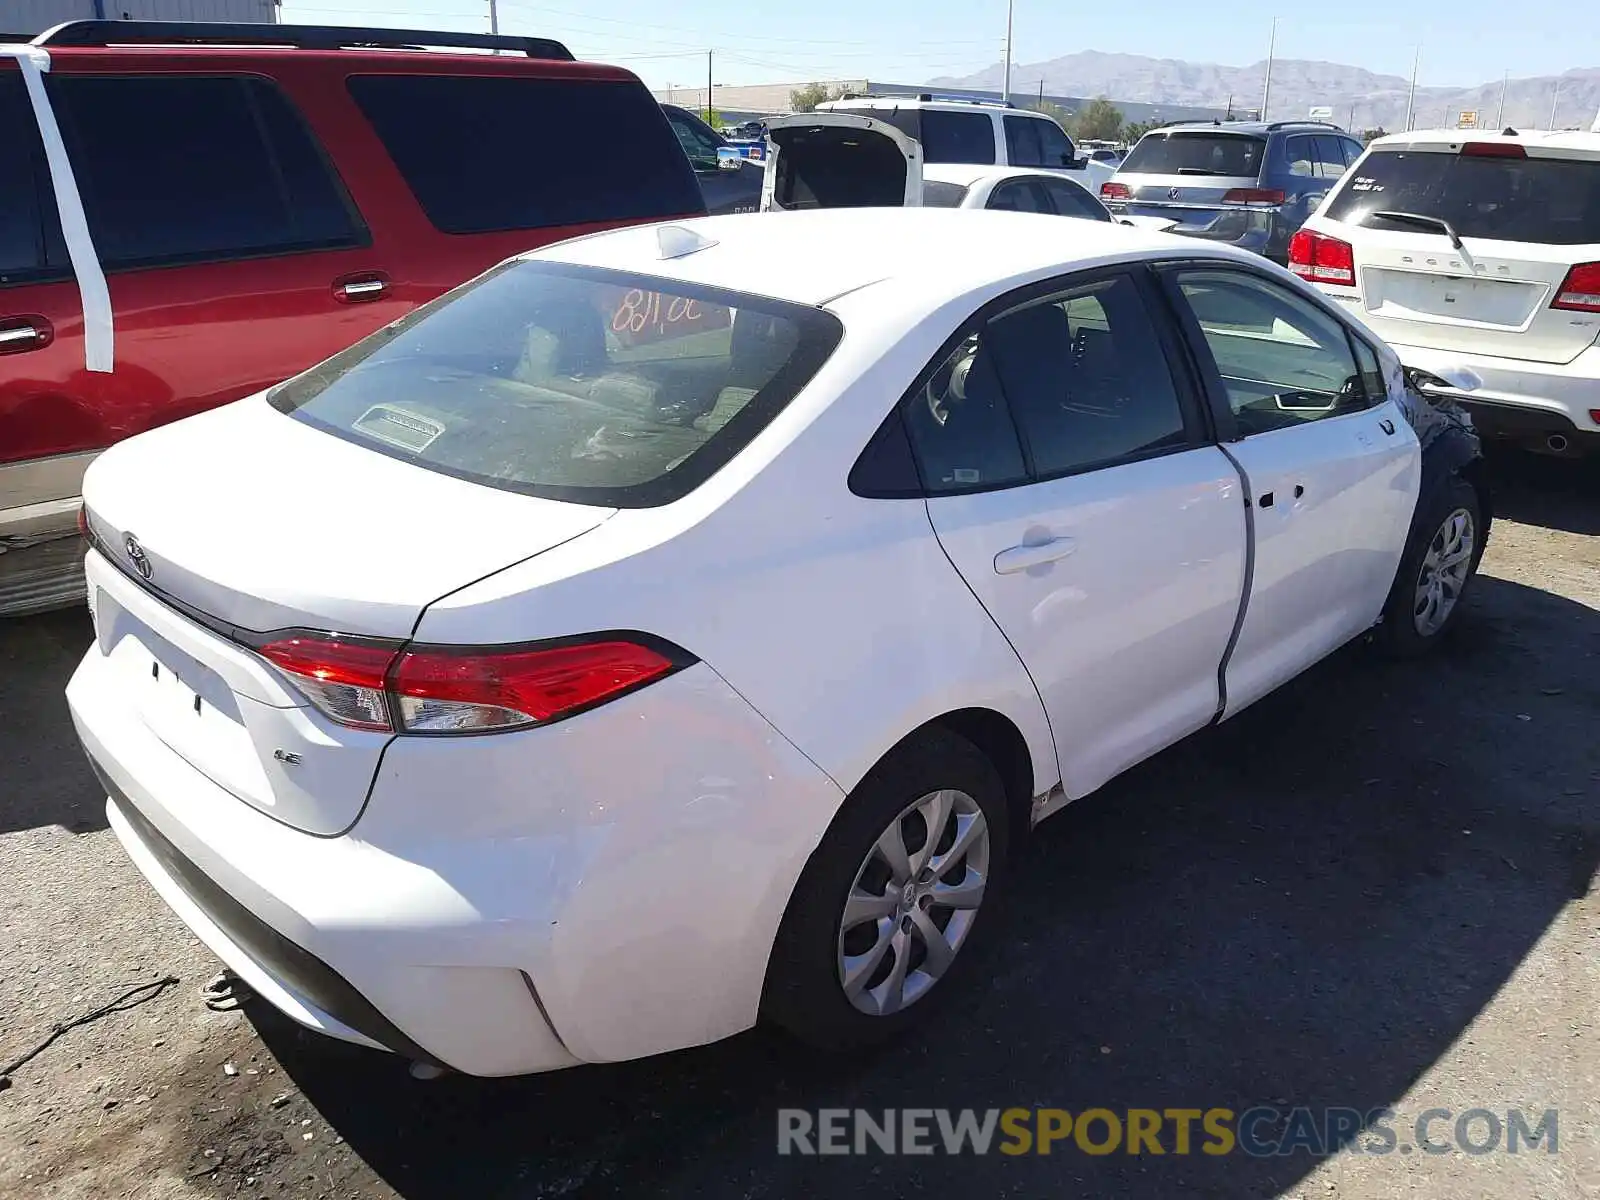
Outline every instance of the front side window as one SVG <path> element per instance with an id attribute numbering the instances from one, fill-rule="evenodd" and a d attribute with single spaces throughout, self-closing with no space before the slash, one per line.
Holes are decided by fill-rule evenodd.
<path id="1" fill-rule="evenodd" d="M 1158 334 L 1133 278 L 1116 276 L 1026 306 L 991 320 L 980 335 L 994 358 L 1002 391 L 1032 462 L 1035 477 L 1046 478 L 1182 446 L 1188 441 L 1183 411 Z"/>
<path id="2" fill-rule="evenodd" d="M 1194 313 L 1223 384 L 1240 433 L 1247 437 L 1366 408 L 1365 389 L 1343 324 L 1311 302 L 1277 284 L 1249 273 L 1220 269 L 1174 271 L 1173 278 Z"/>
<path id="3" fill-rule="evenodd" d="M 573 226 L 663 218 L 705 211 L 698 183 L 659 106 L 640 83 L 624 81 L 486 76 L 407 75 L 352 75 L 347 85 L 432 224 L 443 233 L 463 234 Z M 583 127 L 607 131 L 604 149 L 587 147 L 569 135 L 580 115 Z"/>
<path id="4" fill-rule="evenodd" d="M 919 115 L 920 137 L 926 163 L 994 164 L 995 160 L 995 137 L 992 119 L 987 112 L 952 112 L 940 110 L 922 110 Z"/>
<path id="5" fill-rule="evenodd" d="M 273 83 L 259 77 L 174 75 L 136 76 L 49 74 L 45 82 L 69 152 L 96 249 L 108 270 L 363 245 L 366 237 L 345 192 L 300 115 Z"/>
<path id="6" fill-rule="evenodd" d="M 686 494 L 728 461 L 786 406 L 827 358 L 842 333 L 837 319 L 819 309 L 627 273 L 580 269 L 539 262 L 513 262 L 433 302 L 273 391 L 274 407 L 329 434 L 429 469 L 504 490 L 581 503 L 637 507 L 667 503 Z"/>

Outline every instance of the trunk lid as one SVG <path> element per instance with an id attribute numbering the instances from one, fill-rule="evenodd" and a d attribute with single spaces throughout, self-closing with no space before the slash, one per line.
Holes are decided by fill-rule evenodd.
<path id="1" fill-rule="evenodd" d="M 100 457 L 85 476 L 84 495 L 104 544 L 127 560 L 125 541 L 132 536 L 149 567 L 151 587 L 222 622 L 252 631 L 308 627 L 376 637 L 407 638 L 427 603 L 480 578 L 599 526 L 615 509 L 566 503 L 502 491 L 431 471 L 337 438 L 273 409 L 259 396 L 121 442 Z"/>
<path id="2" fill-rule="evenodd" d="M 1128 188 L 1129 196 L 1109 202 L 1117 215 L 1160 217 L 1178 222 L 1173 232 L 1190 233 L 1213 230 L 1219 220 L 1239 219 L 1240 209 L 1222 203 L 1229 190 L 1258 188 L 1268 143 L 1261 136 L 1208 129 L 1155 132 L 1145 136 L 1117 169 L 1112 179 Z"/>
<path id="3" fill-rule="evenodd" d="M 247 647 L 248 633 L 301 626 L 392 639 L 408 638 L 424 608 L 435 599 L 596 527 L 615 511 L 506 493 L 423 469 L 323 433 L 253 398 L 131 439 L 108 450 L 88 472 L 84 492 L 99 553 L 90 557 L 88 579 L 98 647 L 118 696 L 154 736 L 197 771 L 240 800 L 296 828 L 327 837 L 341 832 L 357 819 L 390 733 L 343 727 L 324 716 L 283 675 Z"/>
<path id="4" fill-rule="evenodd" d="M 1600 314 L 1554 307 L 1561 285 L 1575 266 L 1600 261 L 1600 148 L 1537 145 L 1490 137 L 1466 143 L 1422 139 L 1372 151 L 1357 163 L 1312 226 L 1351 244 L 1362 318 L 1385 339 L 1400 344 L 1557 364 L 1571 362 L 1600 336 Z M 1460 245 L 1442 228 L 1430 228 L 1428 221 L 1448 222 Z"/>
<path id="5" fill-rule="evenodd" d="M 761 211 L 849 207 L 912 207 L 923 205 L 922 147 L 918 141 L 883 120 L 849 113 L 813 113 L 769 120 L 767 140 L 770 147 L 761 197 Z"/>

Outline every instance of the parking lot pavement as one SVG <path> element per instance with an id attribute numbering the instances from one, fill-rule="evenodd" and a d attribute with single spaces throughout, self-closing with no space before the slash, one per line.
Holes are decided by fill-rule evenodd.
<path id="1" fill-rule="evenodd" d="M 137 877 L 105 827 L 94 783 L 79 756 L 59 693 L 89 632 L 80 612 L 32 619 L 0 628 L 0 1061 L 20 1055 L 59 1022 L 168 972 L 182 982 L 139 1006 L 66 1033 L 0 1092 L 0 1195 L 80 1197 L 547 1197 L 956 1195 L 1564 1197 L 1600 1196 L 1600 899 L 1593 892 L 1600 846 L 1600 469 L 1511 457 L 1497 464 L 1501 517 L 1459 637 L 1445 654 L 1421 664 L 1391 665 L 1354 646 L 1228 724 L 1191 739 L 1042 826 L 1017 873 L 1006 932 L 987 955 L 988 984 L 961 992 L 908 1040 L 863 1058 L 818 1059 L 765 1032 L 649 1061 L 508 1081 L 411 1082 L 399 1061 L 305 1035 L 269 1011 L 210 1013 L 195 991 L 217 967 Z M 1087 1156 L 1066 1142 L 1047 1156 L 778 1158 L 778 1108 L 1249 1108 L 1256 1105 L 1398 1109 L 1397 1131 L 1426 1108 L 1559 1111 L 1559 1152 L 1410 1154 Z"/>

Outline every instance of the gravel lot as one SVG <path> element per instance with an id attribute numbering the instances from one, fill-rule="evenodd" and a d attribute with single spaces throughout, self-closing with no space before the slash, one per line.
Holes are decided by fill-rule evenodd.
<path id="1" fill-rule="evenodd" d="M 195 992 L 218 967 L 136 875 L 105 827 L 99 794 L 74 741 L 60 692 L 89 635 L 86 615 L 69 612 L 0 626 L 0 1063 L 24 1053 L 56 1024 L 170 972 L 181 981 L 143 1004 L 65 1033 L 0 1091 L 0 1195 L 70 1197 L 469 1197 L 1035 1195 L 1432 1198 L 1600 1196 L 1600 895 L 1600 467 L 1511 456 L 1496 460 L 1501 518 L 1455 645 L 1424 665 L 1394 666 L 1354 646 L 1227 725 L 1195 737 L 1042 826 L 1017 874 L 1008 933 L 991 954 L 992 985 L 958 994 L 914 1038 L 866 1058 L 819 1060 L 764 1032 L 645 1062 L 509 1081 L 411 1082 L 400 1061 L 310 1037 L 267 1011 L 210 1013 Z M 1087 1157 L 1067 1147 L 1048 1157 L 800 1159 L 775 1155 L 778 1107 L 1227 1107 L 1394 1106 L 1400 1131 L 1425 1107 L 1559 1110 L 1559 1154 Z"/>

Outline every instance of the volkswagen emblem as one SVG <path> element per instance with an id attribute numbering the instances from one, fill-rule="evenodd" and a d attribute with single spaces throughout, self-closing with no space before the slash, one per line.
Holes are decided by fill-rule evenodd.
<path id="1" fill-rule="evenodd" d="M 1169 200 L 1177 200 L 1180 195 L 1180 189 L 1176 187 L 1170 187 L 1167 194 Z"/>
<path id="2" fill-rule="evenodd" d="M 141 577 L 148 582 L 151 578 L 153 573 L 152 564 L 140 543 L 134 535 L 127 534 L 124 541 L 124 547 L 126 554 Z"/>

